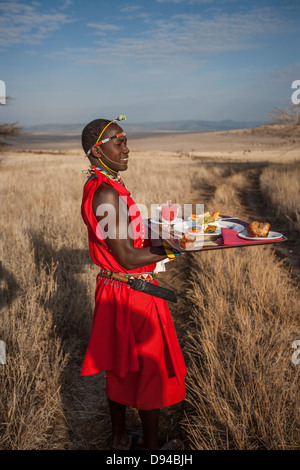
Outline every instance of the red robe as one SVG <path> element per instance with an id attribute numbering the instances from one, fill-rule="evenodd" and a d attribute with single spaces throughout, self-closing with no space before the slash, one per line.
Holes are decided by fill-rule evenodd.
<path id="1" fill-rule="evenodd" d="M 186 368 L 167 303 L 165 300 L 131 289 L 126 283 L 108 280 L 98 275 L 95 296 L 95 306 L 91 334 L 81 371 L 81 375 L 91 375 L 106 370 L 106 391 L 107 397 L 117 402 L 140 409 L 153 409 L 171 405 L 184 399 L 185 395 L 184 378 L 186 374 Z M 127 270 L 117 261 L 105 240 L 105 235 L 101 229 L 93 212 L 92 201 L 95 192 L 102 182 L 112 186 L 127 204 L 134 236 L 134 248 L 149 246 L 150 241 L 142 237 L 144 226 L 137 206 L 131 198 L 130 193 L 123 185 L 114 180 L 107 178 L 101 171 L 96 171 L 96 176 L 88 180 L 84 188 L 81 211 L 83 219 L 88 228 L 89 248 L 92 261 L 101 268 L 123 273 L 140 273 L 153 272 L 157 264 L 152 264 L 133 270 Z"/>

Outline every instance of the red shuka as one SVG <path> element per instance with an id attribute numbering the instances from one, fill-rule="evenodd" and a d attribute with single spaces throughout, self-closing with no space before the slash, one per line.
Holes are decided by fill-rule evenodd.
<path id="1" fill-rule="evenodd" d="M 129 288 L 126 283 L 108 280 L 98 275 L 95 296 L 95 306 L 91 334 L 81 371 L 81 375 L 91 375 L 106 370 L 106 392 L 109 399 L 140 409 L 153 409 L 171 405 L 184 399 L 185 395 L 184 378 L 186 374 L 186 368 L 167 303 L 165 300 Z M 102 269 L 131 274 L 135 273 L 152 272 L 157 267 L 155 263 L 133 270 L 127 270 L 117 261 L 105 240 L 105 235 L 101 229 L 93 212 L 92 201 L 96 189 L 104 182 L 114 188 L 127 204 L 134 236 L 134 247 L 149 246 L 150 241 L 142 238 L 143 221 L 137 206 L 131 198 L 130 193 L 123 185 L 114 180 L 108 178 L 102 173 L 96 170 L 96 175 L 85 184 L 82 202 L 82 217 L 88 229 L 89 248 L 92 261 Z"/>

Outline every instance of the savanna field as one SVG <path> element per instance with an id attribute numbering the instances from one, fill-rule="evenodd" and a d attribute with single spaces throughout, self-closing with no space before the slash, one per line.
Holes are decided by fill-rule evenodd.
<path id="1" fill-rule="evenodd" d="M 204 450 L 239 449 L 299 449 L 299 380 L 300 364 L 292 360 L 294 341 L 300 340 L 299 305 L 299 281 L 300 190 L 299 137 L 288 140 L 280 149 L 273 145 L 272 135 L 268 135 L 268 152 L 264 154 L 259 134 L 252 136 L 252 146 L 237 150 L 234 135 L 229 133 L 223 151 L 201 152 L 196 143 L 189 149 L 179 147 L 175 150 L 143 148 L 142 139 L 134 144 L 130 156 L 129 168 L 123 177 L 136 202 L 147 206 L 174 198 L 179 204 L 204 203 L 206 211 L 218 211 L 247 220 L 269 220 L 272 230 L 282 232 L 290 239 L 282 244 L 184 254 L 178 260 L 166 264 L 166 272 L 158 275 L 159 284 L 176 290 L 178 303 L 169 305 L 187 366 L 187 398 L 182 402 L 161 412 L 160 442 L 175 438 L 183 439 L 186 449 Z M 0 365 L 0 449 L 22 450 L 35 449 L 70 449 L 103 450 L 109 447 L 110 418 L 105 395 L 105 374 L 81 378 L 80 371 L 91 329 L 97 268 L 90 262 L 86 228 L 81 218 L 80 209 L 83 185 L 86 180 L 87 161 L 78 150 L 14 151 L 6 146 L 0 156 L 1 225 L 0 306 L 1 310 L 0 339 L 6 343 L 6 364 Z M 136 410 L 128 409 L 129 427 L 140 426 Z"/>

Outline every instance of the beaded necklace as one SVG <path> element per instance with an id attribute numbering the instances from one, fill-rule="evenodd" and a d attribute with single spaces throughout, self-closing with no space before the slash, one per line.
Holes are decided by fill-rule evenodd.
<path id="1" fill-rule="evenodd" d="M 110 174 L 105 170 L 98 168 L 100 167 L 91 166 L 90 172 L 91 176 L 94 176 L 96 174 L 95 170 L 97 170 L 103 174 L 110 179 L 122 184 L 125 188 L 126 186 L 121 176 L 117 173 L 117 176 L 112 175 Z"/>

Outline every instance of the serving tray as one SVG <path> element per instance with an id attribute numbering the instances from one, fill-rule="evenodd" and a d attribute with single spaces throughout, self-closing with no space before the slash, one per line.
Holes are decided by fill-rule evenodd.
<path id="1" fill-rule="evenodd" d="M 188 252 L 205 251 L 210 250 L 247 247 L 252 246 L 265 245 L 284 242 L 288 239 L 283 234 L 281 239 L 252 240 L 240 239 L 238 244 L 220 244 L 222 236 L 204 235 L 204 241 L 197 246 L 197 243 L 195 246 L 187 248 L 182 248 L 180 245 L 180 238 L 174 234 L 174 229 L 172 227 L 166 227 L 161 224 L 157 224 L 151 223 L 151 219 L 147 219 L 143 221 L 149 229 L 149 236 L 155 240 L 160 240 L 160 244 L 163 239 L 174 249 L 181 252 Z M 233 218 L 225 215 L 221 218 L 228 219 L 233 223 L 240 224 L 246 228 L 249 223 L 238 218 Z"/>

